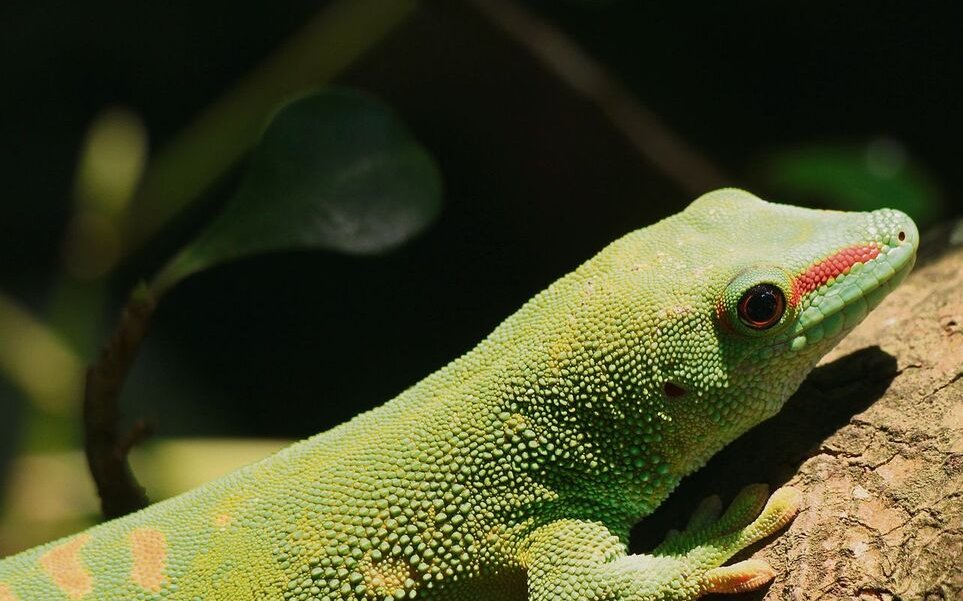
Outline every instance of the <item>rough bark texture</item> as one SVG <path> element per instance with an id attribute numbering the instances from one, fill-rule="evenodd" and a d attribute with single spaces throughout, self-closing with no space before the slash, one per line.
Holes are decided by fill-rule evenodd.
<path id="1" fill-rule="evenodd" d="M 634 551 L 649 548 L 671 527 L 681 525 L 700 498 L 717 492 L 727 499 L 746 483 L 762 481 L 775 486 L 790 484 L 804 492 L 804 508 L 788 530 L 752 553 L 770 562 L 779 576 L 766 591 L 718 598 L 733 601 L 760 600 L 963 601 L 963 221 L 955 229 L 947 228 L 925 236 L 918 265 L 908 280 L 827 357 L 777 417 L 761 425 L 718 455 L 705 469 L 683 483 L 671 502 L 634 532 Z"/>

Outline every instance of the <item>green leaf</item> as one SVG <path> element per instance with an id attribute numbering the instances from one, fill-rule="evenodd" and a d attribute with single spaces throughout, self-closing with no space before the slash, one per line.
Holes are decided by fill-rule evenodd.
<path id="1" fill-rule="evenodd" d="M 159 294 L 187 276 L 224 262 L 259 253 L 296 249 L 323 249 L 358 255 L 382 253 L 399 246 L 424 229 L 438 214 L 441 204 L 441 179 L 434 161 L 387 106 L 368 96 L 348 90 L 330 89 L 300 97 L 281 108 L 271 120 L 252 156 L 250 166 L 237 192 L 218 217 L 162 271 L 153 285 Z"/>
<path id="2" fill-rule="evenodd" d="M 817 144 L 774 152 L 764 164 L 766 182 L 789 201 L 801 202 L 817 200 L 830 207 L 849 210 L 870 210 L 882 207 L 896 208 L 906 212 L 923 226 L 940 218 L 943 211 L 943 205 L 935 185 L 921 166 L 913 162 L 901 145 L 890 139 L 878 139 L 863 145 Z"/>

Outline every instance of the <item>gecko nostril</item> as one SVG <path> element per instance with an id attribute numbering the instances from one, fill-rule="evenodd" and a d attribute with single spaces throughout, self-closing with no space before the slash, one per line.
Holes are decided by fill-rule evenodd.
<path id="1" fill-rule="evenodd" d="M 901 230 L 898 234 L 898 240 L 901 242 L 905 240 L 906 236 L 905 232 Z"/>

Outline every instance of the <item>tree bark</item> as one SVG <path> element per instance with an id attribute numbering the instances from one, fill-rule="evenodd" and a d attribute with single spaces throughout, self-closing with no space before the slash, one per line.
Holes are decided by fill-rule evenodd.
<path id="1" fill-rule="evenodd" d="M 679 527 L 700 499 L 716 492 L 730 499 L 742 485 L 761 481 L 776 486 L 789 484 L 803 491 L 804 507 L 787 531 L 737 559 L 751 555 L 769 561 L 778 577 L 766 590 L 711 599 L 756 600 L 963 601 L 963 221 L 955 227 L 946 227 L 925 237 L 917 267 L 907 280 L 823 361 L 780 414 L 729 446 L 697 474 L 683 482 L 672 501 L 634 531 L 633 550 L 650 549 L 669 527 Z"/>

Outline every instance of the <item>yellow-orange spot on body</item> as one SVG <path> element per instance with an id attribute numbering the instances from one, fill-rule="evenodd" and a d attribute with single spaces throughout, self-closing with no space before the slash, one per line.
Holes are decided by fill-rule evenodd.
<path id="1" fill-rule="evenodd" d="M 417 576 L 411 564 L 407 560 L 400 558 L 389 558 L 378 561 L 371 559 L 370 552 L 364 556 L 359 564 L 364 577 L 368 597 L 381 598 L 393 596 L 397 599 L 399 594 L 406 592 L 406 583 Z"/>
<path id="2" fill-rule="evenodd" d="M 133 566 L 131 570 L 131 578 L 134 583 L 146 590 L 152 592 L 159 592 L 164 579 L 164 572 L 167 555 L 167 546 L 164 534 L 155 528 L 139 528 L 132 531 L 130 535 L 130 542 L 133 561 Z"/>
<path id="3" fill-rule="evenodd" d="M 18 599 L 10 589 L 7 585 L 0 583 L 0 601 L 18 601 Z"/>
<path id="4" fill-rule="evenodd" d="M 90 539 L 90 535 L 84 534 L 71 539 L 64 543 L 53 548 L 40 557 L 40 564 L 45 572 L 59 589 L 69 598 L 75 600 L 81 599 L 92 591 L 93 585 L 93 579 L 90 573 L 80 560 L 79 553 L 82 548 Z"/>
<path id="5" fill-rule="evenodd" d="M 217 515 L 214 520 L 214 524 L 217 528 L 221 529 L 225 528 L 230 525 L 233 520 L 232 516 L 226 513 L 222 513 Z"/>

